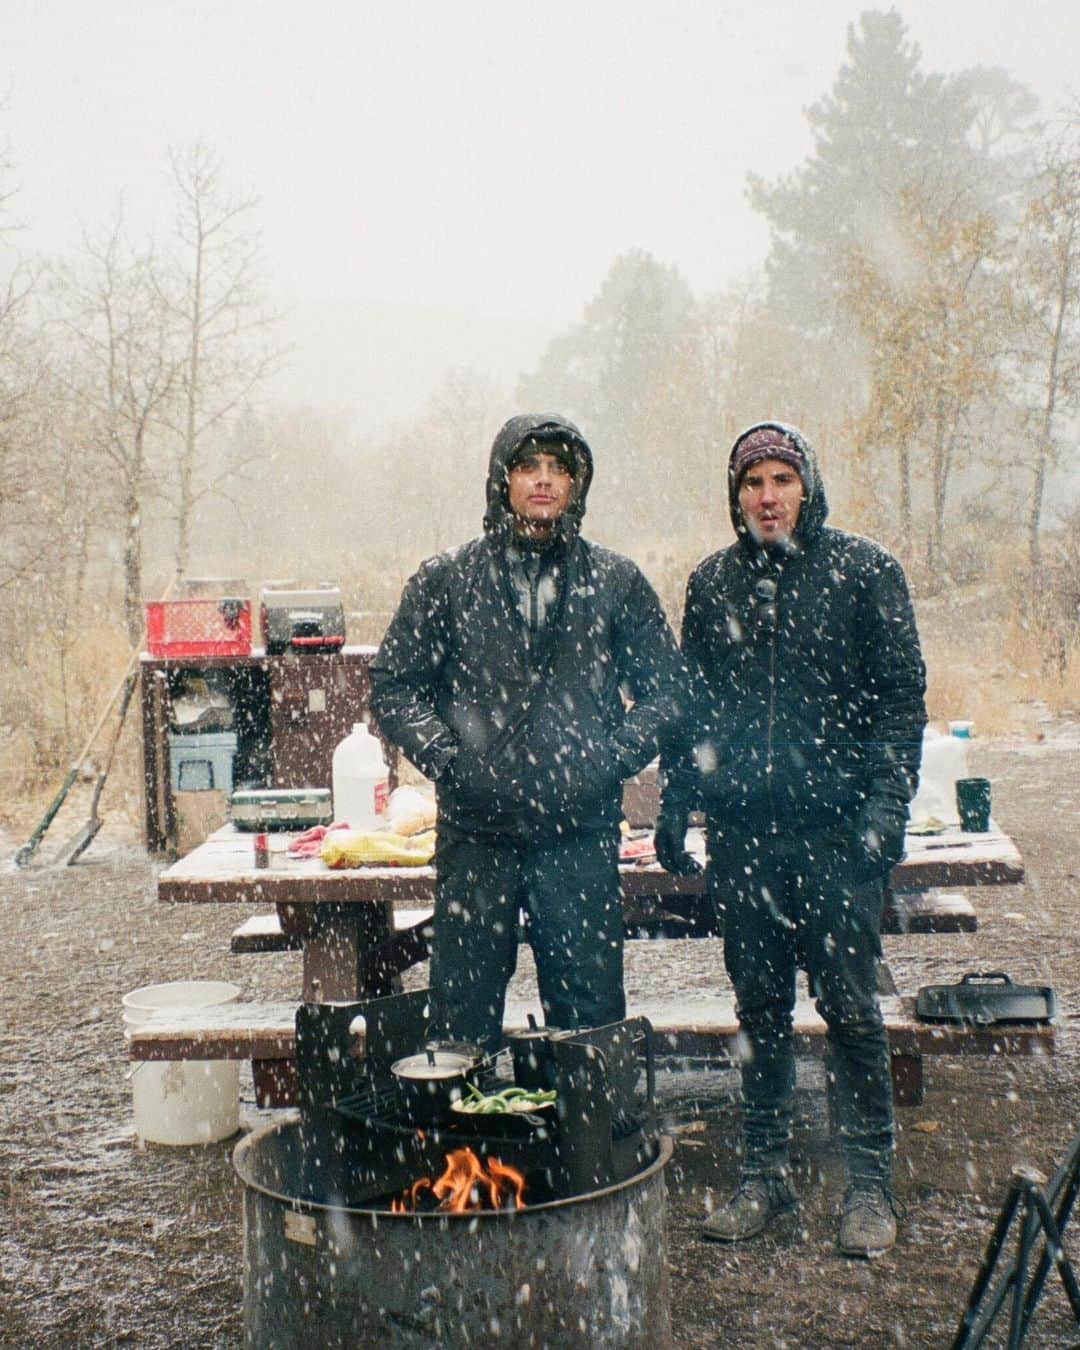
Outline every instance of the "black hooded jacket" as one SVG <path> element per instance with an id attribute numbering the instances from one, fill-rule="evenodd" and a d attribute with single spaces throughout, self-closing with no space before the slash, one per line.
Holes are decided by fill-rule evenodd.
<path id="1" fill-rule="evenodd" d="M 853 824 L 869 805 L 883 802 L 900 821 L 917 779 L 925 712 L 925 671 L 905 578 L 898 562 L 875 542 L 826 526 L 827 503 L 815 453 L 797 428 L 768 421 L 747 429 L 734 443 L 732 457 L 744 437 L 763 426 L 779 429 L 799 448 L 805 458 L 805 497 L 791 542 L 783 547 L 757 544 L 743 519 L 729 460 L 729 501 L 737 542 L 705 559 L 692 573 L 687 588 L 682 645 L 694 679 L 694 710 L 664 758 L 664 809 L 701 809 L 723 828 L 756 833 L 788 831 L 833 833 Z"/>
<path id="2" fill-rule="evenodd" d="M 656 756 L 661 732 L 678 717 L 682 687 L 678 650 L 653 589 L 631 560 L 580 538 L 579 529 L 592 476 L 592 453 L 577 427 L 561 418 L 528 414 L 508 421 L 491 448 L 483 536 L 425 561 L 407 584 L 371 669 L 372 707 L 380 728 L 424 774 L 437 780 L 440 827 L 472 836 L 506 836 L 524 839 L 614 827 L 621 817 L 621 783 Z M 571 503 L 557 525 L 547 562 L 558 578 L 558 595 L 540 632 L 531 631 L 512 583 L 507 553 L 517 541 L 507 502 L 507 467 L 517 450 L 532 436 L 560 438 L 574 461 Z"/>

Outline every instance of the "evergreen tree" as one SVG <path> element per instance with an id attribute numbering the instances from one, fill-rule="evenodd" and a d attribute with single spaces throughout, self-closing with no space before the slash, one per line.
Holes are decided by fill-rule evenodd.
<path id="1" fill-rule="evenodd" d="M 617 258 L 594 298 L 587 304 L 581 323 L 549 344 L 536 371 L 520 380 L 517 393 L 520 407 L 559 412 L 576 420 L 603 457 L 592 499 L 601 508 L 614 507 L 616 493 L 622 534 L 637 536 L 646 528 L 654 539 L 680 527 L 686 516 L 685 475 L 701 477 L 704 458 L 713 454 L 714 419 L 703 347 L 703 319 L 693 295 L 676 268 L 660 263 L 647 252 L 635 249 Z"/>
<path id="2" fill-rule="evenodd" d="M 814 151 L 799 171 L 772 184 L 751 175 L 749 193 L 752 205 L 767 217 L 773 234 L 768 266 L 771 299 L 802 331 L 834 331 L 845 326 L 840 296 L 851 249 L 887 257 L 897 234 L 898 213 L 905 216 L 904 199 L 915 189 L 924 197 L 943 194 L 958 204 L 976 190 L 980 176 L 967 139 L 975 117 L 967 86 L 920 70 L 920 47 L 907 39 L 904 23 L 896 11 L 866 11 L 848 30 L 848 60 L 839 71 L 831 92 L 807 111 L 814 134 Z"/>
<path id="3" fill-rule="evenodd" d="M 898 545 L 911 556 L 919 500 L 925 509 L 925 558 L 930 574 L 940 570 L 949 488 L 956 468 L 980 452 L 979 417 L 999 387 L 1005 228 L 1019 216 L 1024 187 L 1019 155 L 1036 105 L 1032 95 L 1001 70 L 971 70 L 951 77 L 922 71 L 920 53 L 896 11 L 866 11 L 848 31 L 847 57 L 828 95 L 808 110 L 815 145 L 807 161 L 790 177 L 773 184 L 751 179 L 750 200 L 770 221 L 769 305 L 806 344 L 828 342 L 846 364 L 852 452 L 881 506 L 891 497 Z M 915 493 L 919 477 L 926 481 L 921 498 Z"/>

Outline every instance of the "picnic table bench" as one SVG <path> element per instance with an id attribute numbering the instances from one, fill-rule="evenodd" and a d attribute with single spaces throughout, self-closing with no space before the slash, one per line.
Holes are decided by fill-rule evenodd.
<path id="1" fill-rule="evenodd" d="M 286 835 L 271 836 L 271 867 L 254 867 L 253 836 L 227 826 L 159 876 L 158 895 L 163 902 L 274 904 L 273 913 L 252 915 L 232 934 L 233 952 L 302 951 L 304 1001 L 354 1001 L 395 992 L 402 972 L 428 956 L 434 869 L 373 867 L 330 870 L 318 859 L 288 859 Z M 966 835 L 955 829 L 939 837 L 908 836 L 908 855 L 891 875 L 883 928 L 885 932 L 971 931 L 978 919 L 966 897 L 941 893 L 936 887 L 1014 883 L 1023 880 L 1023 861 L 1013 841 L 996 829 L 985 835 Z M 129 1051 L 133 1059 L 250 1058 L 261 1104 L 289 1100 L 293 1090 L 294 1004 L 242 1004 L 155 1015 L 129 1034 Z M 1053 1051 L 1053 1027 L 987 1028 L 935 1026 L 915 1018 L 914 1001 L 888 989 L 881 1005 L 889 1034 L 896 1100 L 909 1103 L 922 1097 L 922 1058 L 928 1054 L 1047 1054 Z M 628 936 L 692 937 L 707 932 L 702 877 L 674 877 L 653 862 L 620 867 Z M 670 1054 L 732 1057 L 739 1031 L 732 996 L 632 1006 L 630 1013 L 648 1015 Z M 805 1051 L 822 1051 L 825 1027 L 809 1000 L 799 999 L 795 1021 L 797 1044 Z M 509 1005 L 505 1026 L 525 1026 L 524 1011 Z M 689 845 L 704 857 L 703 838 L 691 831 Z"/>
<path id="2" fill-rule="evenodd" d="M 231 1003 L 204 1009 L 163 1010 L 148 1014 L 143 1022 L 129 1032 L 129 1054 L 134 1061 L 243 1059 L 251 1061 L 257 1102 L 261 1106 L 286 1104 L 295 1100 L 295 1002 Z M 880 999 L 889 1040 L 894 1096 L 899 1105 L 919 1104 L 923 1094 L 923 1058 L 928 1055 L 1045 1055 L 1053 1052 L 1053 1027 L 1042 1025 L 982 1027 L 927 1023 L 916 1016 L 914 998 L 896 995 Z M 628 1016 L 647 1016 L 656 1034 L 658 1054 L 684 1059 L 737 1061 L 739 1032 L 733 994 L 690 1000 L 629 1000 Z M 824 1055 L 826 1026 L 809 998 L 799 997 L 794 1014 L 796 1049 L 801 1053 Z M 504 1018 L 505 1031 L 526 1030 L 532 1006 L 508 1001 Z"/>

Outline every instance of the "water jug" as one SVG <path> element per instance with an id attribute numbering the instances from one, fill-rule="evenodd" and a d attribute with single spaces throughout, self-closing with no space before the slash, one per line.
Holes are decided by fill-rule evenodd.
<path id="1" fill-rule="evenodd" d="M 934 818 L 947 825 L 959 825 L 955 786 L 957 779 L 969 777 L 967 748 L 969 744 L 969 736 L 955 734 L 943 735 L 928 726 L 924 732 L 918 792 L 908 808 L 911 823 L 919 823 Z"/>
<path id="2" fill-rule="evenodd" d="M 380 742 L 363 721 L 355 724 L 351 733 L 336 746 L 332 759 L 332 783 L 333 813 L 335 821 L 346 822 L 353 830 L 368 830 L 381 827 L 389 792 L 388 771 Z"/>

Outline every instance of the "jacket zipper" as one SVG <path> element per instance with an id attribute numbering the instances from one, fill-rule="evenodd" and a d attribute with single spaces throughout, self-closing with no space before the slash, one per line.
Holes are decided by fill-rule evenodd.
<path id="1" fill-rule="evenodd" d="M 773 751 L 776 704 L 776 674 L 777 642 L 779 627 L 779 585 L 773 597 L 775 615 L 770 637 L 769 684 L 769 706 L 767 728 L 766 784 L 772 835 L 778 833 L 773 786 L 774 755 Z"/>

